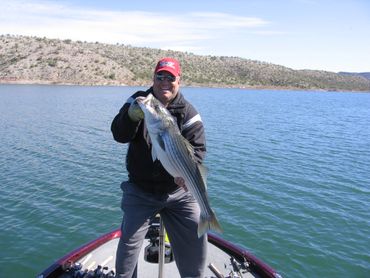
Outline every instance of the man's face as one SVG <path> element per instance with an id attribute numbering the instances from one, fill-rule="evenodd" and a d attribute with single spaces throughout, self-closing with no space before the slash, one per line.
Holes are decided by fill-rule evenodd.
<path id="1" fill-rule="evenodd" d="M 166 106 L 175 98 L 179 90 L 180 84 L 180 78 L 178 75 L 177 77 L 173 76 L 170 72 L 165 71 L 161 71 L 155 74 L 154 73 L 153 84 L 153 92 L 156 98 L 159 100 Z"/>

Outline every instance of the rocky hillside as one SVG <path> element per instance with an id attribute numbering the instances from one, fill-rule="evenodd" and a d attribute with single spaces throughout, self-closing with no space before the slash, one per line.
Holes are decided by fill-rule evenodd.
<path id="1" fill-rule="evenodd" d="M 171 56 L 180 60 L 183 70 L 182 83 L 188 86 L 276 88 L 337 90 L 370 91 L 370 80 L 360 75 L 346 75 L 323 71 L 301 70 L 295 70 L 285 67 L 268 63 L 234 57 L 212 56 L 202 56 L 184 52 L 166 51 L 157 49 L 133 47 L 119 44 L 115 45 L 66 40 L 62 40 L 34 37 L 4 35 L 0 37 L 0 83 L 76 84 L 83 85 L 150 85 L 155 64 L 158 59 L 167 56 Z"/>
<path id="2" fill-rule="evenodd" d="M 339 72 L 339 74 L 344 75 L 357 76 L 361 76 L 365 78 L 370 80 L 370 72 Z"/>

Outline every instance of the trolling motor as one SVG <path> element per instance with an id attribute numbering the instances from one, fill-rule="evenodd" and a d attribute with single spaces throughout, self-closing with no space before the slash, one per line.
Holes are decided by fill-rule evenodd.
<path id="1" fill-rule="evenodd" d="M 174 257 L 170 243 L 165 239 L 165 231 L 163 223 L 159 216 L 157 216 L 151 220 L 150 227 L 146 236 L 149 240 L 149 245 L 145 247 L 144 254 L 144 260 L 150 263 L 157 263 L 160 265 L 162 264 L 161 259 L 163 257 L 163 263 L 169 263 L 174 261 Z"/>

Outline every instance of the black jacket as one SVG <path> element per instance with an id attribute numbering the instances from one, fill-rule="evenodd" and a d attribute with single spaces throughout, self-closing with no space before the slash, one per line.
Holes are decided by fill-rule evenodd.
<path id="1" fill-rule="evenodd" d="M 153 162 L 151 154 L 151 145 L 149 137 L 144 121 L 134 122 L 128 117 L 128 109 L 133 100 L 139 96 L 146 96 L 152 92 L 152 87 L 146 91 L 139 91 L 130 97 L 120 110 L 112 122 L 111 129 L 114 139 L 121 143 L 130 143 L 126 157 L 126 165 L 129 175 L 129 181 L 134 183 L 149 191 L 154 188 L 157 191 L 169 192 L 177 188 L 172 176 L 166 171 L 158 160 Z M 177 120 L 178 125 L 182 134 L 194 147 L 196 159 L 200 163 L 202 162 L 206 151 L 205 140 L 205 136 L 203 124 L 198 113 L 195 109 L 183 96 L 179 91 L 174 100 L 168 105 L 167 109 Z"/>

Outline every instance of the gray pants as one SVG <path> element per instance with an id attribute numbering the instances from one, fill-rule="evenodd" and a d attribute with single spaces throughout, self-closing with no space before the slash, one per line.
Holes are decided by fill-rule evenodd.
<path id="1" fill-rule="evenodd" d="M 122 224 L 122 235 L 118 245 L 116 257 L 116 278 L 131 278 L 136 277 L 137 273 L 136 267 L 142 244 L 149 227 L 149 220 L 159 212 L 163 220 L 172 248 L 175 258 L 177 267 L 181 277 L 202 277 L 205 265 L 207 236 L 198 237 L 197 230 L 200 212 L 199 206 L 191 195 L 182 188 L 168 194 L 156 194 L 145 192 L 133 184 L 128 182 L 123 182 L 121 186 L 123 193 L 121 207 L 124 213 Z"/>

